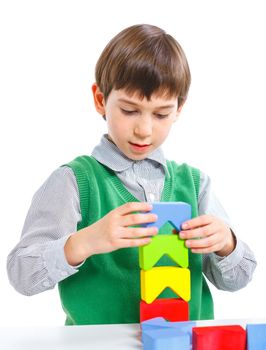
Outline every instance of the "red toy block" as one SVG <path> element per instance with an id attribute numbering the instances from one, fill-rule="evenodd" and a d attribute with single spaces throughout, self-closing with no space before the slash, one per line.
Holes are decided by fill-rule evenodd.
<path id="1" fill-rule="evenodd" d="M 161 298 L 157 299 L 150 304 L 147 304 L 145 301 L 141 300 L 140 305 L 140 322 L 151 319 L 157 317 L 162 317 L 168 321 L 172 322 L 179 321 L 189 321 L 189 303 L 180 298 Z"/>
<path id="2" fill-rule="evenodd" d="M 229 326 L 220 326 L 198 327 L 194 327 L 192 330 L 192 334 L 193 350 L 246 350 L 246 332 L 241 326 L 237 325 L 231 325 Z"/>

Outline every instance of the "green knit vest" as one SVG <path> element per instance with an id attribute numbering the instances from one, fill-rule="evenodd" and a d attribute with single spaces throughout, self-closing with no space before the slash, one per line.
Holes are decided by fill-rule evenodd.
<path id="1" fill-rule="evenodd" d="M 66 314 L 66 325 L 103 324 L 128 323 L 139 323 L 140 285 L 140 271 L 138 257 L 138 248 L 123 248 L 110 253 L 93 255 L 86 260 L 77 273 L 67 278 L 59 283 L 59 290 L 62 306 Z M 71 167 L 76 177 L 79 190 L 82 220 L 78 225 L 78 230 L 93 224 L 113 209 L 119 207 L 127 202 L 138 201 L 124 186 L 114 172 L 96 161 L 93 157 L 82 156 L 75 159 L 67 165 Z M 192 207 L 192 217 L 196 217 L 198 213 L 199 171 L 185 164 L 179 165 L 172 161 L 167 161 L 167 165 L 170 176 L 165 178 L 164 186 L 161 201 L 180 201 L 189 203 Z M 202 255 L 189 252 L 189 268 L 191 272 L 191 283 L 190 320 L 207 319 L 213 319 L 213 304 L 211 294 L 202 272 Z M 176 265 L 169 257 L 163 256 L 156 266 Z M 160 228 L 159 234 L 172 234 L 172 229 L 169 223 Z M 178 297 L 168 287 L 159 297 Z"/>

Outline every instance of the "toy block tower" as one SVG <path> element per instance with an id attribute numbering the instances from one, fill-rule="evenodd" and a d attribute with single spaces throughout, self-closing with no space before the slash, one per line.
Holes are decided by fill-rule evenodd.
<path id="1" fill-rule="evenodd" d="M 165 234 L 162 232 L 152 238 L 152 242 L 145 246 L 139 247 L 139 264 L 141 269 L 140 274 L 141 293 L 140 312 L 140 322 L 156 317 L 163 317 L 169 321 L 185 321 L 189 319 L 189 307 L 188 302 L 190 299 L 191 290 L 190 281 L 190 271 L 188 268 L 189 263 L 188 258 L 188 249 L 185 245 L 184 240 L 180 239 L 178 234 Z M 163 229 L 164 224 L 169 223 L 179 232 L 183 223 L 191 218 L 191 206 L 183 202 L 152 202 L 153 208 L 151 212 L 157 215 L 159 219 L 155 222 L 142 225 L 146 227 L 155 226 Z M 154 266 L 165 254 L 175 263 L 175 266 Z M 157 298 L 166 288 L 170 288 L 178 297 L 174 298 Z"/>

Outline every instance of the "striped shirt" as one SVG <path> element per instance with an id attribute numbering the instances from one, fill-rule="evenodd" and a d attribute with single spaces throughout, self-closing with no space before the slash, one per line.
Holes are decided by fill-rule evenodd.
<path id="1" fill-rule="evenodd" d="M 69 167 L 64 166 L 55 170 L 33 196 L 32 202 L 26 217 L 20 240 L 10 253 L 7 260 L 7 269 L 10 282 L 17 291 L 25 295 L 33 295 L 55 287 L 57 283 L 69 276 L 78 272 L 79 266 L 72 266 L 68 264 L 64 254 L 64 245 L 69 236 L 77 231 L 77 225 L 81 220 L 81 214 L 78 188 L 75 176 Z M 166 160 L 161 149 L 154 150 L 147 159 L 136 161 L 129 159 L 104 135 L 98 145 L 94 148 L 92 155 L 96 160 L 113 170 L 128 190 L 140 201 L 159 201 L 163 189 L 165 176 L 169 176 L 166 165 Z M 254 255 L 248 246 L 237 237 L 236 249 L 229 255 L 225 257 L 221 257 L 213 253 L 203 255 L 203 271 L 209 281 L 219 289 L 230 291 L 234 291 L 244 287 L 251 280 L 256 264 Z M 213 192 L 210 179 L 207 175 L 200 172 L 200 187 L 198 203 L 199 215 L 208 214 L 218 217 L 231 227 L 230 221 L 224 209 Z"/>

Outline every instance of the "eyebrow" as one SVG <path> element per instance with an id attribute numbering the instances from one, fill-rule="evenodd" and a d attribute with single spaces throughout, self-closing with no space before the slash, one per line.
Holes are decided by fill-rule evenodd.
<path id="1" fill-rule="evenodd" d="M 123 98 L 119 98 L 118 101 L 121 102 L 127 103 L 132 105 L 135 106 L 139 106 L 138 104 L 134 102 Z M 159 108 L 157 109 L 172 108 L 176 106 L 173 104 L 168 104 L 170 105 L 165 105 L 156 107 L 156 109 Z"/>

